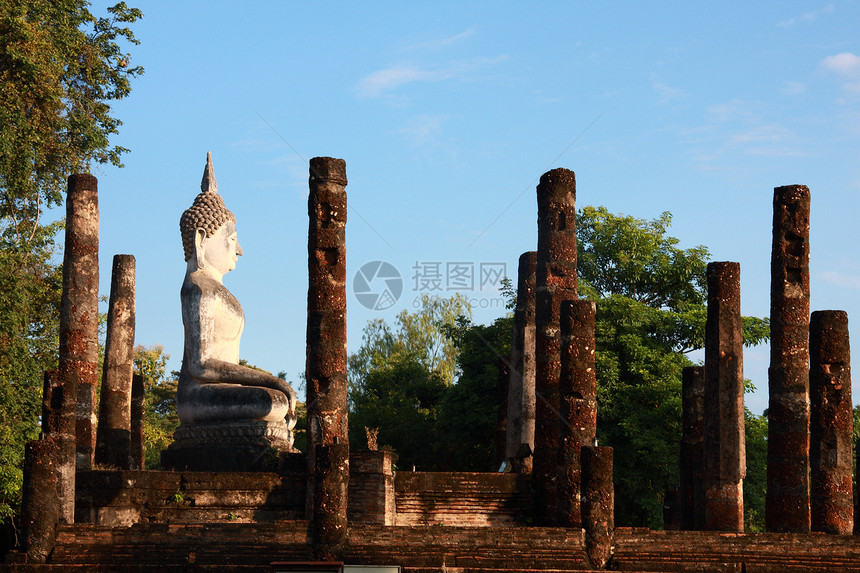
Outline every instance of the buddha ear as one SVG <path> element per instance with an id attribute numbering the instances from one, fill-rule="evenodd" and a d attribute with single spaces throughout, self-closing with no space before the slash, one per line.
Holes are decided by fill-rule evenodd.
<path id="1" fill-rule="evenodd" d="M 206 231 L 202 228 L 197 228 L 194 235 L 195 255 L 198 269 L 204 268 L 205 264 L 205 260 L 203 246 L 203 242 L 206 237 Z"/>

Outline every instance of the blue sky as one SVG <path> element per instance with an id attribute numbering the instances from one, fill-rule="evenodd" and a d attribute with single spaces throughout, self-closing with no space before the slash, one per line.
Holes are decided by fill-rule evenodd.
<path id="1" fill-rule="evenodd" d="M 564 166 L 577 172 L 577 202 L 643 218 L 673 213 L 672 233 L 685 246 L 706 245 L 715 260 L 740 261 L 744 314 L 768 316 L 773 187 L 790 184 L 808 184 L 812 193 L 812 309 L 844 309 L 854 321 L 860 292 L 860 263 L 857 258 L 860 176 L 860 6 L 857 2 L 527 2 L 353 2 L 130 2 L 146 15 L 133 29 L 142 45 L 132 48 L 133 62 L 147 68 L 129 98 L 114 106 L 124 124 L 114 142 L 131 149 L 123 169 L 101 167 L 95 171 L 100 181 L 102 294 L 109 294 L 111 256 L 128 252 L 137 258 L 137 343 L 163 345 L 178 370 L 182 352 L 179 288 L 185 271 L 177 220 L 198 192 L 207 150 L 212 152 L 220 192 L 235 215 L 244 255 L 224 282 L 243 304 L 247 321 L 240 354 L 250 362 L 296 381 L 304 367 L 307 282 L 307 159 L 322 154 L 346 159 L 348 180 L 348 345 L 357 350 L 366 321 L 378 317 L 390 320 L 419 297 L 414 267 L 441 270 L 442 297 L 459 292 L 474 300 L 476 322 L 490 322 L 503 312 L 493 281 L 480 290 L 480 269 L 502 266 L 514 277 L 519 254 L 536 247 L 536 181 L 548 169 Z M 404 278 L 399 302 L 384 311 L 364 308 L 353 295 L 353 276 L 370 261 L 389 261 Z M 753 412 L 766 408 L 768 348 L 760 347 L 745 353 L 745 372 L 760 389 L 746 400 Z M 470 268 L 477 274 L 474 289 L 459 281 Z M 92 11 L 103 14 L 108 2 L 95 2 Z"/>

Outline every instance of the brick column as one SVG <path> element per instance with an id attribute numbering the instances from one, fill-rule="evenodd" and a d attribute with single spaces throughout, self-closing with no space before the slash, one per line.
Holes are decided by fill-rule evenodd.
<path id="1" fill-rule="evenodd" d="M 130 450 L 131 444 L 131 404 L 135 326 L 135 258 L 131 255 L 115 255 L 113 259 L 112 278 L 107 323 L 102 383 L 99 405 L 99 420 L 96 439 L 95 463 L 106 464 L 125 470 L 131 468 Z"/>
<path id="2" fill-rule="evenodd" d="M 28 563 L 45 563 L 54 546 L 56 537 L 56 527 L 60 517 L 61 508 L 57 492 L 58 486 L 57 479 L 59 475 L 55 466 L 57 457 L 57 443 L 53 437 L 43 436 L 40 440 L 30 441 L 25 447 L 22 509 L 23 549 L 27 555 Z"/>
<path id="3" fill-rule="evenodd" d="M 71 410 L 76 412 L 76 424 L 72 433 L 75 437 L 75 452 L 70 451 L 70 443 L 60 439 L 58 457 L 60 492 L 72 492 L 71 498 L 63 497 L 61 519 L 73 523 L 74 505 L 74 469 L 67 466 L 72 463 L 76 468 L 91 468 L 95 442 L 95 391 L 98 363 L 98 288 L 99 278 L 98 257 L 99 221 L 97 187 L 97 179 L 88 173 L 69 176 L 66 204 L 65 242 L 63 268 L 63 289 L 60 319 L 59 346 L 59 383 L 69 388 L 76 387 L 75 395 L 63 391 L 63 411 L 67 413 Z"/>
<path id="4" fill-rule="evenodd" d="M 561 367 L 559 387 L 561 421 L 561 448 L 559 460 L 559 471 L 558 499 L 559 510 L 558 525 L 570 527 L 581 527 L 581 448 L 585 445 L 593 445 L 596 434 L 597 412 L 596 393 L 595 338 L 594 334 L 596 307 L 594 301 L 584 300 L 563 301 L 561 308 Z"/>
<path id="5" fill-rule="evenodd" d="M 312 523 L 312 537 L 316 559 L 334 559 L 340 552 L 347 535 L 347 503 L 349 476 L 349 459 L 347 403 L 346 296 L 346 263 L 345 230 L 347 211 L 345 162 L 341 159 L 317 157 L 310 160 L 308 212 L 310 221 L 308 246 L 309 269 L 306 381 L 308 416 L 308 512 Z"/>
<path id="6" fill-rule="evenodd" d="M 742 319 L 740 309 L 740 264 L 733 262 L 712 262 L 707 266 L 708 297 L 705 348 L 704 443 L 705 475 L 705 529 L 710 530 L 744 532 L 743 484 L 746 470 L 744 407 Z"/>
<path id="7" fill-rule="evenodd" d="M 769 373 L 769 407 L 766 513 L 766 530 L 772 532 L 806 533 L 810 531 L 809 485 L 809 352 L 808 341 L 809 319 L 809 238 L 810 192 L 806 186 L 794 185 L 774 188 L 773 243 L 771 265 L 771 349 Z"/>
<path id="8" fill-rule="evenodd" d="M 682 429 L 680 473 L 681 530 L 703 530 L 705 521 L 704 458 L 704 413 L 705 369 L 700 365 L 682 369 Z"/>
<path id="9" fill-rule="evenodd" d="M 590 446 L 582 446 L 582 524 L 585 530 L 586 551 L 592 569 L 603 569 L 611 557 L 614 538 L 614 499 L 613 476 L 613 449 L 609 447 Z"/>
<path id="10" fill-rule="evenodd" d="M 508 403 L 506 451 L 507 459 L 516 458 L 523 443 L 527 444 L 530 451 L 534 451 L 535 411 L 535 278 L 537 262 L 537 252 L 531 251 L 522 254 L 519 259 L 518 274 L 517 301 L 514 313 L 514 326 L 512 338 Z M 521 470 L 531 472 L 531 465 Z"/>
<path id="11" fill-rule="evenodd" d="M 854 524 L 852 477 L 853 452 L 852 443 L 853 413 L 852 408 L 848 317 L 845 311 L 818 311 L 812 313 L 810 323 L 810 387 L 811 409 L 810 432 L 811 498 L 811 531 L 852 535 Z"/>
<path id="12" fill-rule="evenodd" d="M 145 469 L 145 440 L 144 429 L 145 407 L 145 380 L 142 374 L 134 373 L 132 377 L 131 404 L 131 429 L 130 452 L 131 465 L 130 469 L 135 470 L 141 470 Z"/>
<path id="13" fill-rule="evenodd" d="M 571 171 L 559 168 L 543 174 L 537 187 L 538 209 L 538 248 L 537 252 L 535 332 L 536 398 L 534 465 L 535 503 L 537 523 L 546 525 L 555 523 L 558 515 L 557 489 L 558 483 L 558 458 L 561 446 L 559 385 L 561 357 L 560 311 L 562 300 L 577 300 L 577 249 L 575 219 L 575 174 Z"/>

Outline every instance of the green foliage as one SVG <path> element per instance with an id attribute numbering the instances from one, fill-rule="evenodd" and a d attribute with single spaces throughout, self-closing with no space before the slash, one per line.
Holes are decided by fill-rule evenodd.
<path id="1" fill-rule="evenodd" d="M 19 243 L 7 234 L 0 234 L 0 522 L 8 520 L 15 512 L 20 504 L 24 447 L 27 441 L 37 438 L 40 429 L 41 397 L 44 371 L 57 367 L 59 317 L 62 283 L 61 267 L 53 263 L 54 247 L 53 240 L 60 224 L 39 226 L 28 243 Z"/>
<path id="2" fill-rule="evenodd" d="M 69 174 L 84 170 L 93 161 L 121 166 L 120 155 L 128 150 L 109 144 L 109 136 L 117 133 L 121 122 L 111 115 L 110 101 L 125 98 L 131 91 L 130 79 L 143 73 L 143 68 L 129 66 L 130 56 L 124 52 L 119 42 L 138 43 L 128 26 L 142 16 L 139 10 L 128 7 L 122 2 L 108 9 L 108 17 L 95 17 L 81 0 L 0 0 L 0 121 L 0 219 L 23 243 L 37 228 L 42 207 L 61 204 L 63 186 Z"/>
<path id="3" fill-rule="evenodd" d="M 351 392 L 350 441 L 353 448 L 366 449 L 366 436 L 364 427 L 379 428 L 378 441 L 380 445 L 393 447 L 398 454 L 398 464 L 402 467 L 410 468 L 414 465 L 424 470 L 437 469 L 441 461 L 434 455 L 436 426 L 440 402 L 447 386 L 440 373 L 430 371 L 422 364 L 410 356 L 395 355 L 385 364 L 374 368 L 365 376 L 360 392 Z"/>
<path id="4" fill-rule="evenodd" d="M 454 325 L 459 316 L 471 317 L 471 309 L 467 299 L 458 293 L 452 298 L 442 298 L 424 293 L 421 298 L 421 308 L 415 312 L 402 311 L 397 315 L 395 332 L 382 318 L 369 321 L 364 330 L 360 349 L 348 357 L 348 373 L 351 392 L 361 392 L 366 376 L 373 370 L 384 366 L 390 361 L 417 363 L 438 376 L 447 385 L 452 384 L 456 376 L 456 348 L 446 334 L 446 328 Z"/>
<path id="5" fill-rule="evenodd" d="M 497 318 L 491 325 L 475 325 L 465 320 L 460 321 L 456 329 L 452 329 L 449 333 L 458 351 L 457 357 L 460 374 L 456 384 L 447 389 L 440 406 L 440 416 L 438 422 L 438 456 L 446 461 L 447 469 L 462 471 L 493 471 L 497 469 L 505 452 L 497 452 L 495 446 L 495 434 L 499 404 L 506 402 L 507 396 L 500 396 L 500 390 L 508 388 L 506 384 L 501 389 L 499 383 L 499 361 L 508 361 L 510 357 L 513 316 Z"/>
<path id="6" fill-rule="evenodd" d="M 127 26 L 142 15 L 121 3 L 109 9 L 109 17 L 97 18 L 88 11 L 86 3 L 76 0 L 0 0 L 0 196 L 0 522 L 9 519 L 19 507 L 24 443 L 38 436 L 43 371 L 57 367 L 59 316 L 62 281 L 61 268 L 55 260 L 55 238 L 63 223 L 40 224 L 40 215 L 45 208 L 60 204 L 67 175 L 85 169 L 91 161 L 118 165 L 123 148 L 109 146 L 108 137 L 116 132 L 120 122 L 111 116 L 109 102 L 129 95 L 131 78 L 142 73 L 142 68 L 129 66 L 129 57 L 121 49 L 118 41 L 137 43 Z"/>
<path id="7" fill-rule="evenodd" d="M 438 442 L 436 426 L 442 399 L 457 373 L 457 348 L 448 333 L 456 327 L 458 319 L 467 321 L 472 314 L 466 298 L 459 294 L 447 299 L 423 294 L 421 309 L 415 312 L 403 311 L 397 315 L 397 331 L 380 319 L 369 321 L 365 328 L 362 347 L 348 358 L 350 389 L 350 442 L 354 448 L 366 448 L 365 426 L 379 429 L 378 445 L 391 447 L 397 450 L 401 467 L 419 466 L 423 469 L 434 469 L 445 463 L 433 454 Z"/>
<path id="8" fill-rule="evenodd" d="M 598 390 L 598 436 L 602 444 L 615 447 L 616 525 L 662 527 L 663 492 L 678 485 L 681 427 L 681 370 L 693 364 L 684 354 L 703 347 L 707 311 L 706 272 L 709 253 L 703 246 L 680 250 L 677 239 L 666 234 L 672 220 L 668 212 L 651 221 L 610 213 L 603 207 L 583 207 L 577 216 L 579 290 L 581 294 L 597 302 L 596 331 L 597 346 L 596 359 Z M 744 316 L 744 340 L 747 345 L 758 344 L 769 337 L 769 320 Z"/>
<path id="9" fill-rule="evenodd" d="M 765 531 L 765 504 L 767 480 L 766 470 L 768 422 L 766 414 L 758 416 L 745 409 L 746 467 L 747 473 L 744 483 L 744 517 L 745 531 L 749 533 L 756 533 Z"/>
<path id="10" fill-rule="evenodd" d="M 154 345 L 149 347 L 137 346 L 134 350 L 133 358 L 135 371 L 145 377 L 145 417 L 144 422 L 145 468 L 157 470 L 160 466 L 160 452 L 167 448 L 173 441 L 173 433 L 180 423 L 176 409 L 177 373 L 173 372 L 169 377 L 166 372 L 166 364 L 170 356 L 165 354 L 161 345 Z"/>

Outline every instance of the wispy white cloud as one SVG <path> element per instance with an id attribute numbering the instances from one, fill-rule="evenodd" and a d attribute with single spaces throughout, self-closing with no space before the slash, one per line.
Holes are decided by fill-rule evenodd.
<path id="1" fill-rule="evenodd" d="M 731 136 L 731 141 L 735 143 L 741 144 L 784 141 L 789 136 L 789 131 L 782 127 L 774 125 L 762 125 L 743 132 L 736 133 Z"/>
<path id="2" fill-rule="evenodd" d="M 415 65 L 401 64 L 379 70 L 367 75 L 358 82 L 355 88 L 356 93 L 361 97 L 378 97 L 401 86 L 416 82 L 436 82 L 448 80 L 465 80 L 474 79 L 474 75 L 482 71 L 507 60 L 507 56 L 503 55 L 494 58 L 478 57 L 465 60 L 452 61 L 437 67 L 424 67 Z"/>
<path id="3" fill-rule="evenodd" d="M 853 97 L 855 95 L 860 95 L 860 57 L 850 52 L 845 52 L 830 56 L 823 59 L 820 66 L 843 80 L 842 89 Z M 846 99 L 841 101 L 846 104 Z"/>
<path id="4" fill-rule="evenodd" d="M 415 146 L 422 145 L 434 141 L 441 134 L 444 123 L 451 117 L 448 115 L 420 115 L 409 119 L 398 129 L 398 133 L 402 134 Z"/>
<path id="5" fill-rule="evenodd" d="M 660 103 L 666 103 L 686 96 L 686 93 L 682 90 L 657 80 L 652 77 L 652 87 L 659 97 Z"/>
<path id="6" fill-rule="evenodd" d="M 820 274 L 820 276 L 825 282 L 836 286 L 855 289 L 860 289 L 860 277 L 854 276 L 849 276 L 836 271 L 825 271 Z"/>
<path id="7" fill-rule="evenodd" d="M 408 50 L 429 51 L 442 49 L 462 42 L 473 36 L 476 31 L 474 27 L 471 27 L 456 35 L 444 38 L 432 40 L 415 44 L 409 47 Z"/>
<path id="8" fill-rule="evenodd" d="M 716 121 L 721 122 L 744 120 L 752 120 L 755 116 L 754 108 L 756 104 L 738 99 L 734 99 L 727 102 L 712 105 L 706 108 L 707 113 Z"/>
<path id="9" fill-rule="evenodd" d="M 706 123 L 699 128 L 688 132 L 689 139 L 696 144 L 692 149 L 693 158 L 705 169 L 713 167 L 713 163 L 725 160 L 733 156 L 780 157 L 799 157 L 808 155 L 793 131 L 781 123 L 768 121 L 768 107 L 761 102 L 735 99 L 706 107 Z"/>
<path id="10" fill-rule="evenodd" d="M 785 94 L 791 96 L 802 95 L 806 93 L 807 89 L 807 84 L 800 82 L 794 82 L 789 81 L 785 82 L 781 91 Z"/>
<path id="11" fill-rule="evenodd" d="M 835 9 L 833 3 L 825 5 L 822 9 L 804 13 L 799 16 L 778 22 L 776 26 L 784 28 L 792 28 L 798 25 L 806 24 L 807 25 L 814 23 L 821 15 L 832 14 Z"/>
<path id="12" fill-rule="evenodd" d="M 821 63 L 824 68 L 840 75 L 852 78 L 856 77 L 860 77 L 860 57 L 850 52 L 846 52 L 826 57 Z"/>

